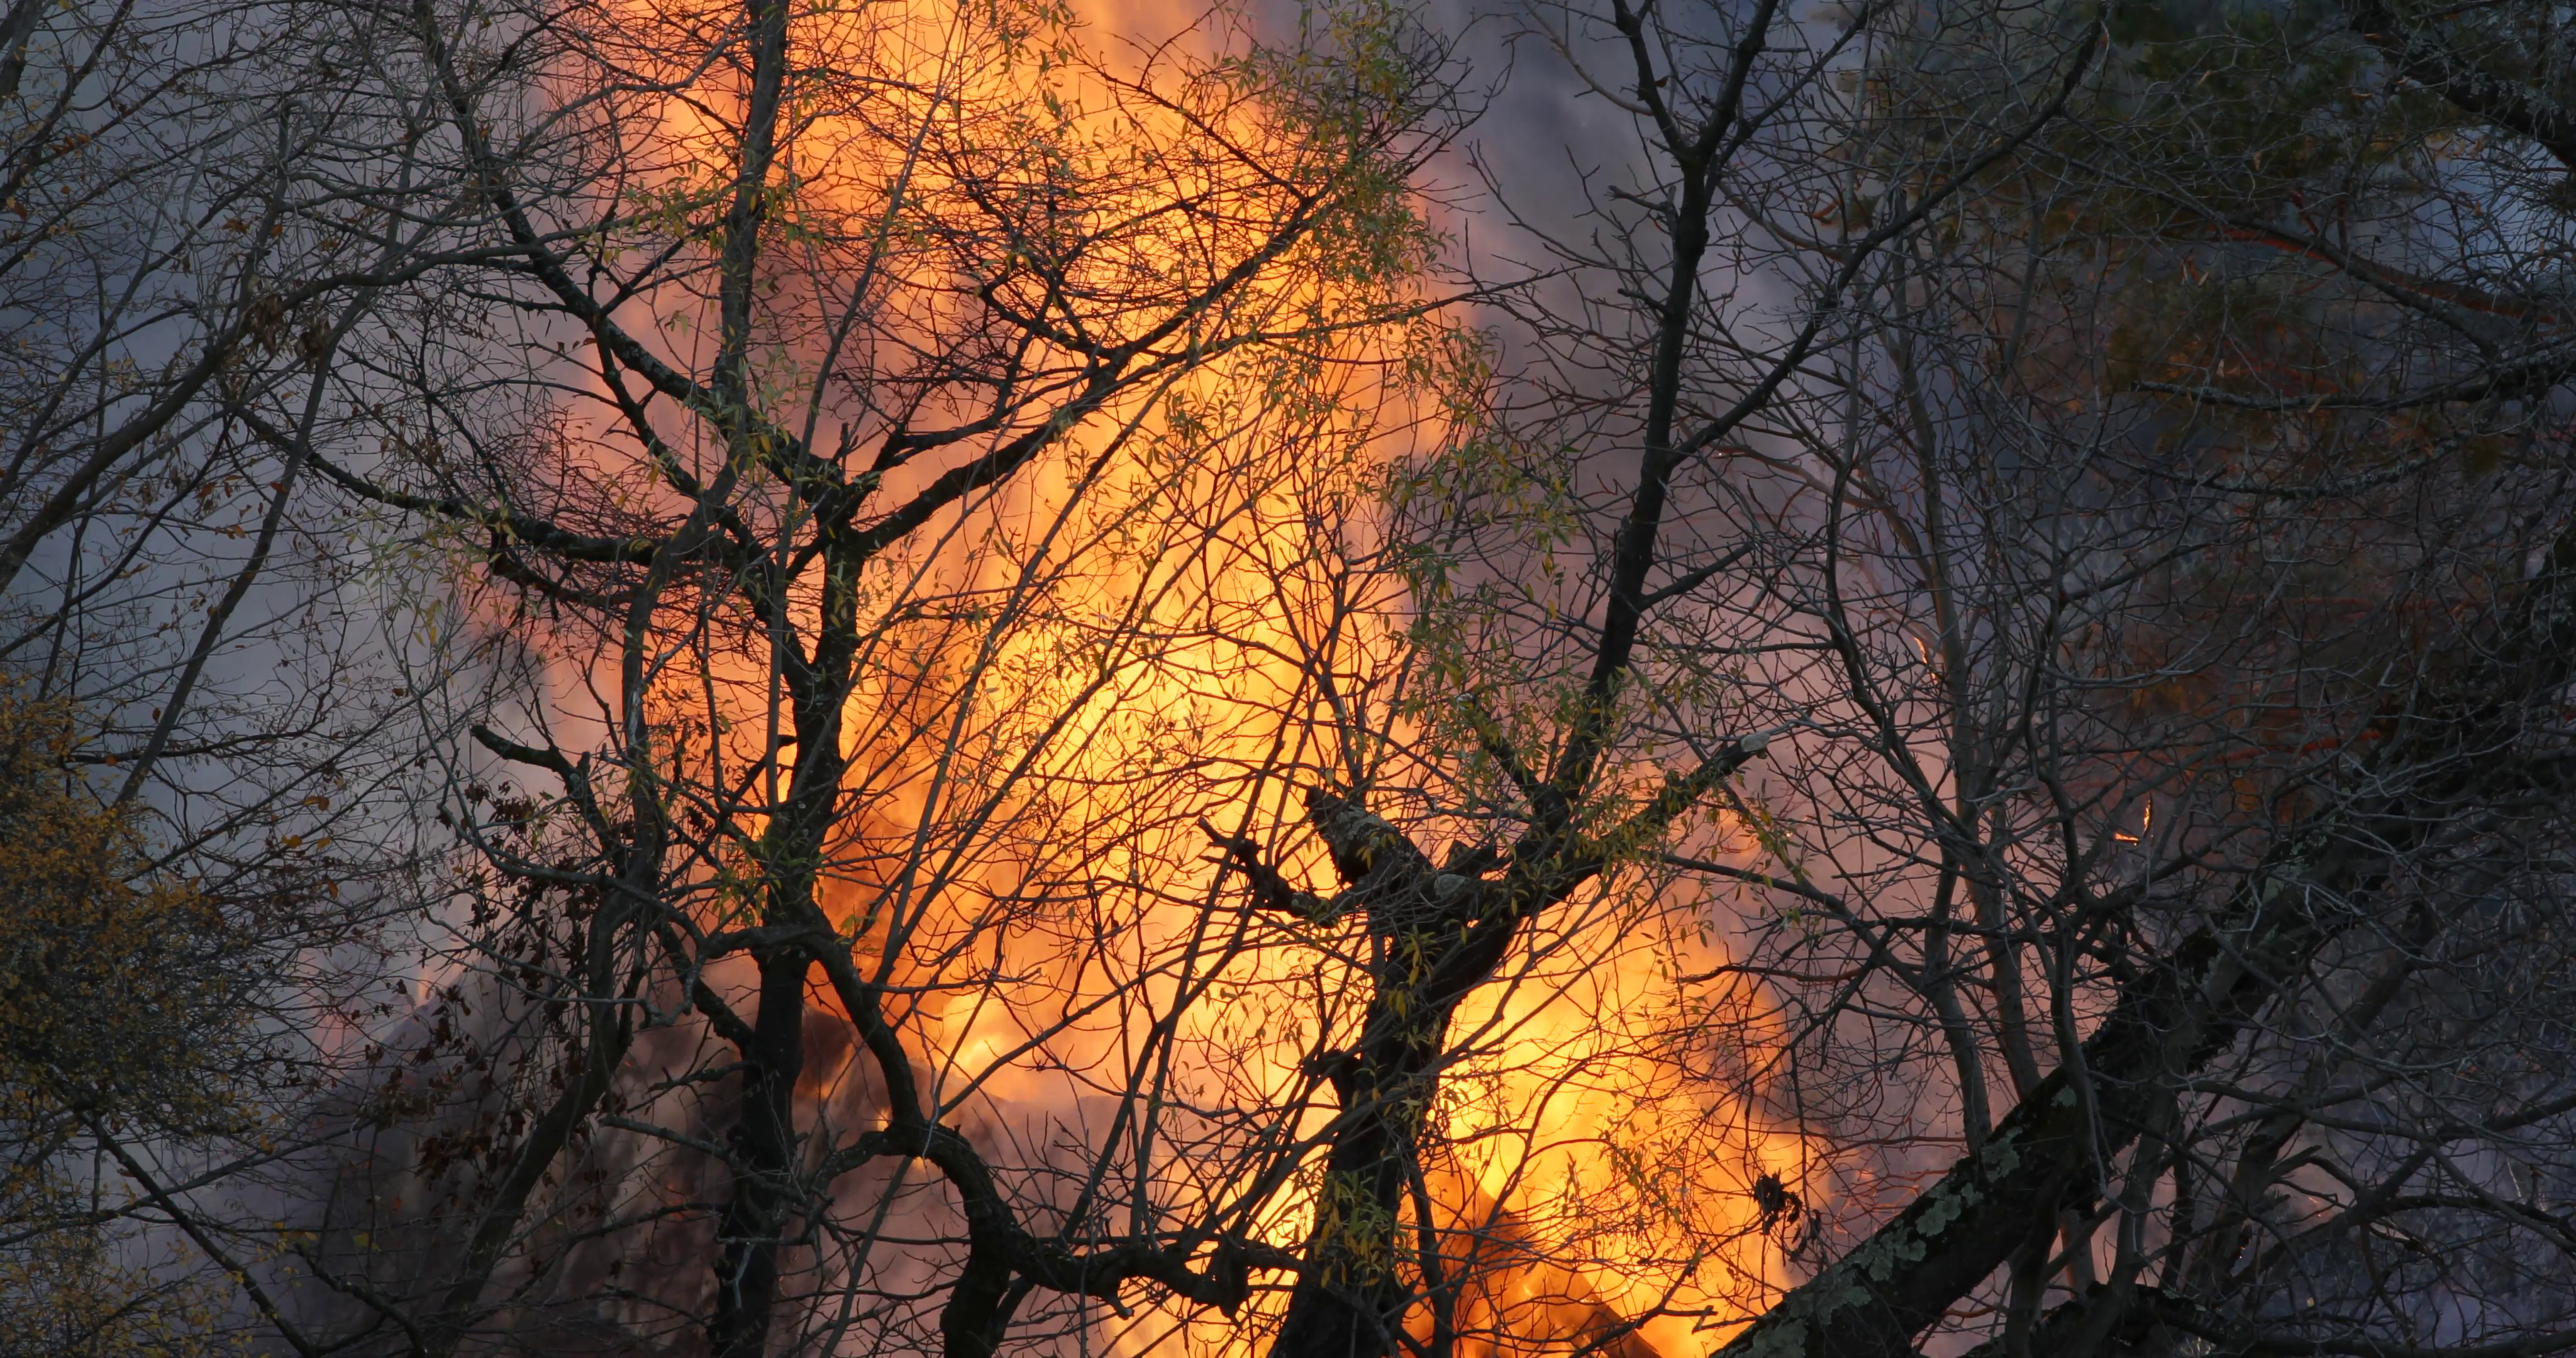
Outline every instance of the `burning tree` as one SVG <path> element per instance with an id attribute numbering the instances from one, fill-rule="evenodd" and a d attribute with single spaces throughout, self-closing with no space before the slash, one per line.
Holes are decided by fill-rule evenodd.
<path id="1" fill-rule="evenodd" d="M 736 12 L 620 5 L 418 7 L 407 56 L 471 216 L 455 266 L 385 304 L 393 320 L 344 360 L 383 452 L 313 464 L 355 501 L 416 516 L 458 568 L 493 696 L 437 812 L 468 847 L 412 1031 L 385 1039 L 335 1196 L 295 1225 L 298 1274 L 346 1299 L 327 1333 L 394 1328 L 422 1353 L 561 1335 L 697 1335 L 724 1356 L 861 1341 L 990 1353 L 1030 1296 L 1116 1299 L 1132 1283 L 1231 1311 L 1265 1246 L 1246 1199 L 1172 1191 L 1155 1167 L 1151 1066 L 1102 1071 L 1178 1040 L 1167 1017 L 1209 986 L 1222 939 L 1163 935 L 1108 863 L 1151 837 L 1229 745 L 1157 704 L 1160 678 L 1223 646 L 1230 576 L 1209 562 L 1301 491 L 1328 494 L 1355 401 L 1423 310 L 1412 283 L 1434 242 L 1409 196 L 1414 172 L 1451 129 L 1441 51 L 1393 11 L 1319 8 L 1306 43 L 1094 54 L 1046 7 L 810 9 L 767 0 Z M 1131 1091 L 1107 1120 L 1016 1124 L 1001 1085 L 1036 1078 L 1078 1100 Z"/>
<path id="2" fill-rule="evenodd" d="M 2544 1353 L 2576 1343 L 2565 1307 L 2566 1088 L 2554 1007 L 2566 984 L 2559 848 L 2569 544 L 2564 478 L 2565 33 L 2535 11 L 1979 16 L 1909 9 L 1859 12 L 1835 41 L 1757 5 L 1706 20 L 1614 5 L 1606 15 L 1542 14 L 1543 32 L 1643 128 L 1650 170 L 1609 185 L 1592 234 L 1557 236 L 1596 308 L 1531 318 L 1559 381 L 1538 441 L 1506 482 L 1539 516 L 1480 486 L 1446 522 L 1503 525 L 1494 557 L 1450 553 L 1486 581 L 1463 657 L 1510 657 L 1435 700 L 1468 715 L 1569 651 L 1605 676 L 1652 599 L 1670 636 L 1614 694 L 1660 766 L 1734 773 L 1744 730 L 1772 733 L 1730 834 L 1623 845 L 1645 862 L 1736 894 L 1736 955 L 1693 981 L 1740 989 L 1671 1032 L 1669 1055 L 1771 1109 L 1812 1151 L 1802 1176 L 1748 1185 L 1785 1264 L 1693 1320 L 1752 1319 L 1723 1343 L 1741 1353 L 2047 1352 Z M 1444 1283 L 1464 1258 L 1427 1235 L 1368 1337 L 1316 1349 L 1388 1351 L 1443 1334 Z M 1590 771 L 1591 741 L 1536 746 L 1505 720 L 1472 719 L 1450 746 L 1478 745 L 1537 820 L 1564 770 Z M 1644 449 L 1643 479 L 1593 500 L 1582 441 L 1605 430 Z M 1592 526 L 1590 593 L 1567 598 L 1530 544 Z M 1657 514 L 1681 527 L 1672 565 L 1623 577 Z M 1714 285 L 1700 262 L 1711 239 L 1734 252 Z"/>
<path id="3" fill-rule="evenodd" d="M 1299 1273 L 1272 1348 L 1302 1354 L 1634 1349 L 1715 1328 L 1740 1353 L 2552 1352 L 2573 1344 L 2556 1201 L 2568 1128 L 2555 1004 L 2566 983 L 2555 830 L 2567 675 L 2563 173 L 2550 120 L 2565 79 L 2563 36 L 2534 14 L 2004 16 L 1893 10 L 1794 20 L 1760 4 L 1689 17 L 1613 4 L 1606 14 L 1541 10 L 1532 27 L 1644 133 L 1635 179 L 1605 173 L 1589 218 L 1526 220 L 1577 281 L 1516 314 L 1521 352 L 1444 453 L 1390 479 L 1412 649 L 1335 733 L 1346 752 L 1273 841 L 1321 845 L 1341 891 L 1306 886 L 1270 843 L 1214 835 L 1254 908 L 1343 928 L 1345 981 L 1368 998 L 1311 1059 L 1334 1089 Z M 1608 1030 L 1500 1118 L 1461 1093 L 1501 1090 L 1547 989 Z M 1618 993 L 1597 974 L 1660 919 L 1664 986 Z M 1630 1110 L 1541 1154 L 1584 1085 Z M 1716 965 L 1692 966 L 1687 930 L 1717 908 L 1737 925 Z M 1696 1077 L 1702 1138 L 1654 1081 L 1676 1068 Z M 1736 1206 L 1714 1211 L 1711 1157 L 1733 1156 Z"/>
<path id="4" fill-rule="evenodd" d="M 1348 4 L 1148 48 L 1099 48 L 1057 8 L 423 2 L 310 33 L 398 149 L 282 134 L 269 215 L 231 234 L 244 282 L 170 371 L 127 392 L 104 366 L 61 368 L 92 416 L 7 489 L 22 543 L 184 508 L 215 473 L 118 500 L 180 447 L 275 472 L 259 532 L 132 750 L 55 740 L 12 781 L 74 796 L 27 804 L 116 848 L 80 908 L 231 925 L 142 852 L 137 805 L 183 807 L 235 763 L 263 774 L 227 829 L 278 892 L 280 987 L 323 996 L 321 947 L 383 938 L 336 914 L 276 801 L 418 732 L 419 808 L 367 822 L 417 934 L 311 1013 L 334 1078 L 262 1123 L 289 1143 L 172 1180 L 177 1121 L 129 1133 L 60 1098 L 34 1119 L 114 1158 L 136 1188 L 86 1217 L 148 1223 L 218 1269 L 239 1321 L 298 1352 L 1242 1350 L 1302 1358 L 1543 1352 L 2542 1354 L 2576 1346 L 2567 1265 L 2566 921 L 2558 828 L 2574 547 L 2565 487 L 2567 39 L 2545 6 L 2234 10 L 1532 5 L 1515 33 L 1637 136 L 1555 194 L 1482 147 L 1483 199 L 1429 196 L 1461 118 L 1451 52 L 1412 15 Z M 376 658 L 312 651 L 324 695 L 396 662 L 404 715 L 239 746 L 182 713 L 293 529 L 361 544 L 423 622 Z M 1459 329 L 1437 217 L 1483 213 L 1538 257 Z M 18 644 L 77 658 L 124 559 L 52 572 Z M 399 838 L 427 821 L 454 841 L 437 877 L 401 894 Z M 294 281 L 263 282 L 268 240 L 310 245 Z"/>

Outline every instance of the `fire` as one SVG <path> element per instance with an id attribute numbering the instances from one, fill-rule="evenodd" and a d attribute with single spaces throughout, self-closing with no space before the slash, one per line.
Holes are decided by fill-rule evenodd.
<path id="1" fill-rule="evenodd" d="M 849 704 L 850 796 L 824 892 L 864 971 L 889 988 L 924 1092 L 1059 1211 L 1085 1200 L 1105 1230 L 1234 1223 L 1293 1250 L 1312 1224 L 1316 1183 L 1263 1120 L 1294 1109 L 1293 1135 L 1315 1137 L 1335 1113 L 1313 1061 L 1351 1023 L 1368 975 L 1333 929 L 1251 917 L 1208 850 L 1202 818 L 1232 832 L 1284 826 L 1282 869 L 1329 894 L 1333 870 L 1295 828 L 1302 786 L 1343 782 L 1412 738 L 1387 687 L 1405 665 L 1404 596 L 1368 509 L 1377 471 L 1440 436 L 1437 401 L 1385 378 L 1385 348 L 1307 366 L 1247 353 L 1103 405 L 1073 430 L 1058 456 L 889 552 L 868 598 L 862 689 Z M 1799 1140 L 1690 1068 L 1691 1043 L 1710 1007 L 1757 1003 L 1686 979 L 1726 960 L 1686 925 L 1705 903 L 1623 882 L 1571 901 L 1456 1019 L 1423 1185 L 1459 1353 L 1497 1357 L 1587 1346 L 1624 1358 L 1695 1354 L 1782 1276 L 1755 1181 L 1798 1181 Z M 1120 165 L 1139 207 L 1206 189 L 1210 170 L 1133 154 L 1202 137 L 1192 117 L 1259 118 L 1260 110 L 1138 98 L 1156 76 L 1141 44 L 1111 67 L 1074 64 L 1042 27 L 1014 37 L 1005 63 L 970 39 L 974 10 L 917 3 L 798 12 L 800 62 L 885 73 L 868 99 L 796 108 L 782 223 L 870 244 L 853 265 L 932 301 L 921 315 L 877 317 L 871 344 L 936 343 L 947 306 L 1011 294 L 1013 277 L 942 278 L 954 260 L 901 248 L 907 212 L 976 209 L 943 110 L 984 109 L 984 137 L 1011 124 Z M 776 758 L 769 656 L 717 651 L 663 700 L 675 711 L 712 708 L 705 758 L 739 770 Z M 624 209 L 700 213 L 721 202 L 732 113 L 704 95 L 655 107 L 662 170 Z M 864 366 L 832 324 L 836 293 L 772 298 L 788 329 L 763 377 L 785 393 L 826 382 L 826 354 Z M 1101 1326 L 1118 1351 L 1249 1351 L 1259 1326 L 1215 1323 L 1175 1306 Z M 808 1067 L 799 1094 L 842 1129 L 878 1116 L 867 1054 L 842 1035 Z M 1126 285 L 1204 270 L 1220 256 L 1181 231 L 1138 230 L 1092 265 Z M 837 1189 L 851 1218 L 949 1211 L 923 1171 L 891 1166 L 848 1176 Z M 644 297 L 677 364 L 704 357 L 706 299 L 673 286 Z M 652 38 L 698 24 L 694 10 L 621 0 L 640 77 L 656 77 Z M 862 446 L 882 432 L 817 401 L 809 442 Z M 1308 276 L 1261 304 L 1330 315 L 1341 283 Z M 1180 12 L 1133 5 L 1091 17 L 1112 32 L 1171 31 Z M 929 482 L 945 465 L 926 458 L 887 475 L 889 500 Z M 855 284 L 827 267 L 789 285 Z"/>
<path id="2" fill-rule="evenodd" d="M 1717 949 L 1675 929 L 1673 903 L 1605 894 L 1567 906 L 1573 914 L 1533 946 L 1561 951 L 1484 996 L 1455 1026 L 1461 1038 L 1483 1037 L 1477 1058 L 1455 1083 L 1480 1095 L 1448 1127 L 1461 1182 L 1455 1202 L 1460 1236 L 1490 1232 L 1506 1243 L 1483 1303 L 1498 1334 L 1483 1351 L 1502 1353 L 1618 1339 L 1612 1353 L 1697 1354 L 1764 1289 L 1785 1282 L 1767 1230 L 1783 1213 L 1762 1203 L 1757 1182 L 1799 1179 L 1799 1139 L 1687 1070 L 1688 1044 L 1712 1017 L 1738 1032 L 1759 997 L 1710 985 L 1706 975 L 1726 960 Z M 1470 1257 L 1499 1252 L 1479 1239 Z"/>

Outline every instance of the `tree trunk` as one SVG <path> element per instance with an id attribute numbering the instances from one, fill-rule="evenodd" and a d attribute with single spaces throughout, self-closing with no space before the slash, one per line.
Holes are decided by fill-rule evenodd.
<path id="1" fill-rule="evenodd" d="M 731 1138 L 735 1172 L 733 1194 L 720 1219 L 716 1307 L 710 1322 L 710 1344 L 715 1358 L 756 1358 L 764 1352 L 769 1316 L 777 1294 L 779 1239 L 795 1203 L 797 1170 L 793 1094 L 801 1069 L 807 955 L 800 946 L 791 945 L 770 951 L 760 959 L 760 1000 L 753 1042 L 742 1050 L 743 1109 L 740 1121 Z"/>

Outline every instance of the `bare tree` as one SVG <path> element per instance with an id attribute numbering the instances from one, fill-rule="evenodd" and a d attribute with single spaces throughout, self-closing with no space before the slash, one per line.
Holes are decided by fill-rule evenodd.
<path id="1" fill-rule="evenodd" d="M 1830 271 L 1893 226 L 1915 227 L 1849 274 L 1842 326 L 1733 449 L 1710 443 L 1713 517 L 1738 525 L 1750 572 L 1718 613 L 1765 601 L 1777 628 L 1722 628 L 1825 663 L 1770 672 L 1799 693 L 1803 737 L 1745 808 L 1761 834 L 1669 863 L 1751 892 L 1744 957 L 1725 969 L 1765 997 L 1696 1036 L 1756 1054 L 1709 1069 L 1780 1099 L 1820 1157 L 1807 1183 L 1775 1185 L 1765 1215 L 1810 1207 L 1791 1254 L 1802 1274 L 1727 1342 L 1735 1352 L 1894 1353 L 1985 1338 L 1997 1352 L 2550 1352 L 2567 1345 L 2563 1255 L 2542 1195 L 2564 1137 L 2550 1003 L 2564 918 L 2555 846 L 2567 523 L 2556 345 L 2563 218 L 2540 109 L 2564 67 L 2551 39 L 2499 66 L 2494 38 L 2531 16 L 2340 22 L 2266 13 L 2123 15 L 2102 78 L 2065 121 L 1965 193 L 1943 191 L 1916 157 L 1958 128 L 1993 127 L 1997 95 L 2037 83 L 2007 38 L 1909 9 L 1854 43 L 1849 132 L 1796 198 L 1739 198 L 1760 240 L 1798 240 Z M 1710 322 L 1701 372 L 1727 390 L 1749 326 Z M 1687 62 L 1639 42 L 1633 98 L 1683 83 Z"/>
<path id="2" fill-rule="evenodd" d="M 1774 445 L 1824 398 L 1817 372 L 1856 337 L 1884 260 L 2062 117 L 2101 45 L 2090 25 L 2007 25 L 1975 83 L 1973 112 L 1871 109 L 1838 78 L 1864 70 L 1883 17 L 1871 11 L 1812 24 L 1760 3 L 1680 17 L 1652 8 L 1534 14 L 1533 25 L 1646 138 L 1651 164 L 1605 170 L 1588 222 L 1524 218 L 1563 278 L 1514 314 L 1506 351 L 1523 353 L 1440 455 L 1401 466 L 1390 482 L 1394 551 L 1379 567 L 1405 579 L 1412 645 L 1373 689 L 1347 697 L 1297 824 L 1218 839 L 1255 907 L 1324 926 L 1337 963 L 1317 990 L 1360 993 L 1327 1019 L 1310 1063 L 1333 1088 L 1298 1272 L 1270 1349 L 1299 1356 L 1537 1349 L 1652 1351 L 1640 1332 L 1660 1318 L 1713 1323 L 1740 1313 L 1764 1283 L 1763 1234 L 1794 1215 L 1789 1188 L 1749 1158 L 1712 1170 L 1666 1158 L 1715 1152 L 1673 1130 L 1734 1120 L 1738 1154 L 1771 1082 L 1759 1078 L 1714 1106 L 1655 1086 L 1691 1048 L 1670 984 L 1703 950 L 1666 864 L 1729 826 L 1761 832 L 1738 782 L 1782 741 L 1825 728 L 1805 709 L 1832 690 L 1831 643 L 1778 601 L 1795 485 L 1740 476 L 1739 452 Z M 1534 1109 L 1582 1084 L 1655 1112 L 1584 1129 L 1601 1169 L 1551 1193 L 1566 1131 L 1498 1124 L 1475 1105 L 1509 1093 L 1538 994 L 1584 1009 L 1599 1041 L 1561 1043 Z M 1809 213 L 1837 187 L 1826 173 L 1875 127 L 1905 194 L 1820 244 Z M 1341 891 L 1302 889 L 1281 852 L 1319 842 Z M 1600 971 L 1660 966 L 1650 986 L 1604 986 Z"/>
<path id="3" fill-rule="evenodd" d="M 1208 987 L 1223 940 L 1158 932 L 1108 866 L 1172 822 L 1205 847 L 1165 788 L 1219 775 L 1169 715 L 1141 711 L 1224 592 L 1205 560 L 1289 484 L 1322 474 L 1341 399 L 1425 308 L 1411 281 L 1434 242 L 1407 195 L 1452 122 L 1441 51 L 1393 10 L 1321 8 L 1296 46 L 1222 33 L 1213 53 L 1175 45 L 1097 55 L 1050 9 L 811 10 L 765 1 L 720 14 L 585 5 L 418 7 L 412 56 L 476 219 L 434 279 L 380 303 L 393 319 L 343 359 L 382 433 L 381 455 L 312 464 L 356 501 L 404 512 L 457 564 L 497 705 L 439 808 L 467 848 L 426 999 L 360 1098 L 339 1186 L 302 1222 L 301 1273 L 342 1295 L 341 1332 L 382 1325 L 424 1354 L 500 1342 L 704 1343 L 724 1356 L 861 1343 L 991 1353 L 1031 1294 L 1107 1302 L 1135 1282 L 1192 1308 L 1240 1301 L 1267 1190 L 1159 1192 L 1146 1056 L 1182 1039 L 1171 1016 Z M 1061 1115 L 1016 1125 L 995 1086 L 1034 1072 L 1067 1091 Z M 1075 1102 L 1125 1097 L 1103 1123 Z"/>
<path id="4" fill-rule="evenodd" d="M 389 700 L 379 608 L 408 590 L 371 571 L 374 537 L 316 500 L 306 452 L 339 433 L 345 393 L 331 380 L 338 349 L 382 293 L 423 268 L 453 187 L 412 178 L 399 152 L 399 109 L 380 86 L 351 80 L 377 34 L 364 17 L 310 5 L 38 4 L 0 15 L 0 303 L 10 330 L 0 370 L 9 433 L 0 464 L 0 655 L 10 716 L 12 834 L 27 854 L 11 872 L 13 1066 L 6 1137 L 16 1171 L 5 1247 L 12 1316 L 90 1317 L 88 1331 L 33 1327 L 8 1342 L 100 1351 L 218 1347 L 242 1323 L 274 1331 L 283 1311 L 243 1265 L 276 1249 L 270 1194 L 306 1138 L 297 1110 L 341 1066 L 321 1013 L 377 974 L 352 962 L 383 935 L 377 879 L 401 877 L 412 857 L 405 776 L 424 739 L 418 712 Z"/>
<path id="5" fill-rule="evenodd" d="M 2550 1352 L 2570 1343 L 2550 1189 L 2560 1143 L 2556 827 L 2566 507 L 2557 392 L 2564 220 L 2545 121 L 2564 59 L 2538 16 L 2308 18 L 1863 11 L 1830 36 L 1755 7 L 1710 20 L 1614 6 L 1606 16 L 1540 14 L 1536 29 L 1641 126 L 1652 171 L 1552 245 L 1582 283 L 1521 320 L 1554 375 L 1501 384 L 1491 433 L 1402 484 L 1437 507 L 1417 527 L 1429 738 L 1345 781 L 1461 845 L 1446 865 L 1334 794 L 1310 803 L 1347 894 L 1305 895 L 1245 840 L 1225 843 L 1256 900 L 1308 915 L 1384 908 L 1368 1021 L 1318 1059 L 1341 1083 L 1303 1271 L 1277 1343 L 1298 1354 L 1637 1343 L 1653 1316 L 1587 1306 L 1572 1288 L 1509 1308 L 1483 1299 L 1561 1270 L 1665 1270 L 1659 1310 L 1707 1323 L 1753 1317 L 1727 1344 L 1744 1352 L 1901 1353 L 1986 1339 L 1999 1351 Z M 1604 1070 L 1691 1067 L 1802 1147 L 1804 1179 L 1745 1171 L 1741 1214 L 1681 1207 L 1689 1166 L 1630 1176 L 1641 1213 L 1603 1192 L 1540 1231 L 1508 1211 L 1467 1226 L 1427 1188 L 1464 1121 L 1436 1116 L 1435 1080 L 1464 1083 L 1490 1030 L 1450 1031 L 1461 993 L 1539 976 L 1538 910 L 1487 904 L 1487 874 L 1567 869 L 1582 888 L 1622 863 L 1662 865 L 1616 886 L 1694 911 L 1689 879 L 1740 892 L 1739 955 L 1694 976 L 1661 1037 L 1602 1054 Z M 1594 775 L 1610 711 L 1644 772 L 1614 818 L 1544 854 L 1549 801 Z M 1751 768 L 1721 834 L 1676 833 L 1668 812 Z M 1601 438 L 1645 447 L 1642 480 L 1606 488 L 1585 456 Z M 1472 748 L 1486 802 L 1438 761 Z M 1744 1255 L 1751 1226 L 1775 1235 L 1777 1274 Z M 1585 562 L 1588 593 L 1562 593 L 1555 551 Z M 1691 1154 L 1640 1135 L 1604 1154 Z"/>

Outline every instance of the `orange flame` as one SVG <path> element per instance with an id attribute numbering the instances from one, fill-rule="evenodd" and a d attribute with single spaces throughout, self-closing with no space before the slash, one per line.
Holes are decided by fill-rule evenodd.
<path id="1" fill-rule="evenodd" d="M 1411 438 L 1438 439 L 1438 413 L 1356 363 L 1318 368 L 1284 401 L 1276 368 L 1221 363 L 1074 431 L 1065 456 L 935 529 L 931 544 L 896 558 L 851 715 L 855 812 L 838 844 L 828 900 L 861 957 L 899 995 L 924 1085 L 990 1145 L 1098 1147 L 1141 1079 L 1202 1107 L 1299 1108 L 1307 1135 L 1329 1120 L 1305 1066 L 1366 976 L 1326 936 L 1240 915 L 1196 825 L 1295 825 L 1293 783 L 1359 757 L 1350 711 L 1402 657 L 1401 590 L 1367 541 L 1369 478 Z M 1469 1002 L 1455 1022 L 1462 1059 L 1444 1078 L 1426 1187 L 1461 1355 L 1594 1351 L 1622 1358 L 1694 1354 L 1745 1313 L 1744 1298 L 1783 1281 L 1756 1179 L 1798 1180 L 1800 1141 L 1689 1070 L 1690 1042 L 1711 1008 L 1755 1001 L 1683 981 L 1727 960 L 1684 926 L 1703 903 L 1622 887 L 1569 902 L 1510 977 Z M 1078 68 L 1044 61 L 963 70 L 960 9 L 917 3 L 799 14 L 799 39 L 816 63 L 870 63 L 912 119 L 962 88 L 1025 93 L 1080 135 L 1158 142 L 1188 135 L 1172 108 L 1110 98 Z M 885 214 L 896 174 L 930 198 L 959 188 L 885 153 L 884 109 L 800 109 L 793 211 L 864 237 Z M 662 107 L 663 168 L 644 196 L 684 213 L 712 198 L 729 132 L 704 100 L 669 100 Z M 1196 1125 L 1220 1163 L 1196 1164 L 1187 1145 L 1154 1160 L 1134 1196 L 1179 1219 L 1241 1187 L 1212 1174 L 1243 1147 Z M 1101 1335 L 1114 1350 L 1238 1350 L 1257 1329 L 1158 1309 Z M 764 757 L 765 661 L 738 654 L 711 659 L 737 765 Z M 850 1119 L 868 1116 L 864 1056 L 844 1046 L 810 1070 L 805 1094 Z M 1301 1178 L 1253 1218 L 1272 1243 L 1294 1249 L 1312 1221 L 1315 1187 Z M 1093 14 L 1119 32 L 1170 32 L 1192 15 L 1136 0 Z M 624 0 L 642 33 L 690 22 L 688 12 Z M 644 298 L 667 322 L 697 315 L 704 300 L 675 294 Z M 1328 891 L 1330 871 L 1308 845 L 1287 866 Z M 678 361 L 706 337 L 664 325 Z M 1192 261 L 1138 257 L 1118 267 L 1187 269 Z M 1162 1068 L 1145 1060 L 1163 1023 L 1171 1031 Z M 777 368 L 810 382 L 791 351 Z"/>

